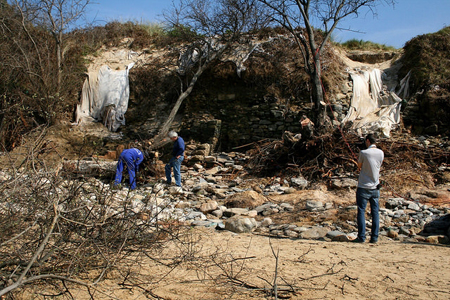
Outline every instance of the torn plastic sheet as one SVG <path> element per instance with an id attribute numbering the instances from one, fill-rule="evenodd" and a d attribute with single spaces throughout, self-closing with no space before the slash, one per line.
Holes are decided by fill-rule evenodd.
<path id="1" fill-rule="evenodd" d="M 81 103 L 77 105 L 76 116 L 76 121 L 79 125 L 85 122 L 102 121 L 109 130 L 115 132 L 120 126 L 125 125 L 125 114 L 128 108 L 129 94 L 129 77 L 128 79 L 129 70 L 133 67 L 134 63 L 130 63 L 124 70 L 112 70 L 109 66 L 104 65 L 97 71 L 93 71 L 89 72 L 88 76 L 83 85 Z"/>
<path id="2" fill-rule="evenodd" d="M 351 105 L 347 114 L 342 123 L 353 122 L 351 129 L 355 130 L 360 135 L 364 135 L 369 133 L 380 132 L 386 137 L 390 137 L 390 132 L 396 125 L 400 123 L 400 117 L 401 99 L 393 92 L 383 90 L 381 76 L 381 72 L 378 68 L 373 70 L 356 72 L 351 73 L 351 77 L 353 81 L 353 96 L 351 101 Z"/>

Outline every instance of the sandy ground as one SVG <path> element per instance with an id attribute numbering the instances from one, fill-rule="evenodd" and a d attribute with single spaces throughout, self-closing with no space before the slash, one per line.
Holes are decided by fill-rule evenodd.
<path id="1" fill-rule="evenodd" d="M 183 242 L 169 243 L 168 247 L 157 254 L 152 255 L 161 261 L 140 258 L 140 268 L 133 271 L 140 274 L 139 279 L 131 279 L 124 285 L 120 286 L 111 279 L 102 283 L 94 294 L 100 298 L 111 296 L 121 299 L 191 299 L 276 299 L 271 292 L 276 273 L 278 289 L 278 299 L 450 299 L 450 247 L 439 245 L 397 242 L 384 238 L 377 244 L 357 244 L 346 242 L 331 242 L 295 239 L 275 239 L 253 234 L 235 234 L 227 231 L 219 232 L 209 229 L 193 229 L 184 237 Z M 183 262 L 174 268 L 169 265 L 168 256 L 182 258 Z M 76 298 L 80 299 L 89 298 L 84 293 L 79 293 Z M 276 258 L 275 253 L 278 257 L 278 266 L 276 269 Z"/>

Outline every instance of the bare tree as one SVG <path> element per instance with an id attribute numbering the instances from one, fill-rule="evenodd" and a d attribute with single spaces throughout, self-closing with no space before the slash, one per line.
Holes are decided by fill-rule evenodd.
<path id="1" fill-rule="evenodd" d="M 312 91 L 318 123 L 323 124 L 324 122 L 326 106 L 322 105 L 324 99 L 323 88 L 321 81 L 322 70 L 320 56 L 327 42 L 341 20 L 351 15 L 358 15 L 364 8 L 375 14 L 376 6 L 382 2 L 393 5 L 396 0 L 257 0 L 266 6 L 271 11 L 274 21 L 289 31 L 293 38 L 301 54 L 306 70 L 311 80 Z M 305 27 L 305 32 L 299 29 Z M 317 34 L 320 28 L 321 34 Z"/>
<path id="2" fill-rule="evenodd" d="M 57 95 L 60 93 L 62 81 L 62 67 L 64 60 L 64 55 L 67 50 L 69 45 L 65 44 L 64 34 L 75 26 L 76 21 L 82 17 L 91 0 L 14 0 L 13 3 L 17 10 L 29 21 L 33 24 L 47 29 L 53 37 L 55 44 L 55 50 L 57 74 L 57 86 L 56 91 Z"/>
<path id="3" fill-rule="evenodd" d="M 158 146 L 168 131 L 183 101 L 189 96 L 202 73 L 211 66 L 213 62 L 222 58 L 241 45 L 250 43 L 248 33 L 257 30 L 267 24 L 269 19 L 261 10 L 263 6 L 256 0 L 220 0 L 216 1 L 198 0 L 181 0 L 169 13 L 165 13 L 164 17 L 173 31 L 183 36 L 187 41 L 188 47 L 180 54 L 181 62 L 177 70 L 180 81 L 180 94 L 168 118 L 155 139 L 154 147 Z"/>

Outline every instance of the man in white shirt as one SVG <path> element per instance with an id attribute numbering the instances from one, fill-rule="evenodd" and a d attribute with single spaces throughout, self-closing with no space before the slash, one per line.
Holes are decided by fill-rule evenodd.
<path id="1" fill-rule="evenodd" d="M 376 139 L 372 134 L 368 134 L 365 139 L 366 150 L 361 150 L 359 154 L 358 165 L 360 172 L 356 196 L 358 210 L 357 213 L 358 237 L 353 241 L 361 243 L 365 241 L 366 228 L 365 227 L 365 211 L 368 201 L 370 203 L 372 219 L 372 223 L 370 243 L 377 243 L 379 230 L 379 199 L 380 195 L 379 184 L 379 173 L 384 157 L 384 152 L 376 147 Z"/>

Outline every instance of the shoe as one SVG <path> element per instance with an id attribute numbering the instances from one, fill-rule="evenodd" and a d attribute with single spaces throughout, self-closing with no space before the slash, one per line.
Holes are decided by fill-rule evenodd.
<path id="1" fill-rule="evenodd" d="M 361 238 L 357 238 L 351 241 L 353 243 L 364 243 L 364 240 L 360 239 Z"/>
<path id="2" fill-rule="evenodd" d="M 374 244 L 376 244 L 378 241 L 374 239 L 371 239 L 369 242 L 369 243 Z"/>

